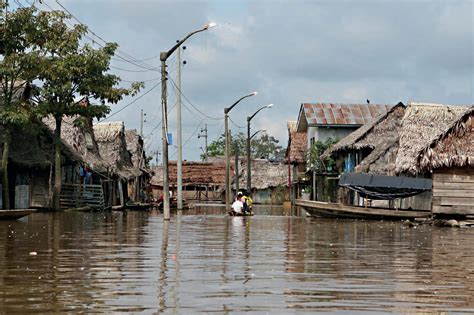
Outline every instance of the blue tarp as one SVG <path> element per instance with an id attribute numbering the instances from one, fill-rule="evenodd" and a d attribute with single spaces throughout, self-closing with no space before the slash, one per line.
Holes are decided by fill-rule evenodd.
<path id="1" fill-rule="evenodd" d="M 339 186 L 345 187 L 358 192 L 362 197 L 366 197 L 371 199 L 386 200 L 390 200 L 400 198 L 404 198 L 416 195 L 426 191 L 431 191 L 432 187 L 432 183 L 431 179 L 406 177 L 400 176 L 392 176 L 376 175 L 364 173 L 350 173 L 346 174 L 342 174 L 339 180 Z"/>

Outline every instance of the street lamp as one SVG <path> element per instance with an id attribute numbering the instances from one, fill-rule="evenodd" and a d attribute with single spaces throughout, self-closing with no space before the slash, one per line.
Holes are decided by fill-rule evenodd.
<path id="1" fill-rule="evenodd" d="M 177 49 L 190 37 L 195 34 L 206 30 L 217 25 L 216 23 L 210 23 L 203 26 L 202 28 L 188 34 L 183 39 L 179 41 L 169 50 L 165 52 L 160 52 L 161 70 L 161 90 L 162 98 L 161 96 L 162 110 L 162 128 L 163 158 L 163 216 L 164 220 L 170 220 L 169 181 L 168 149 L 168 138 L 167 107 L 166 74 L 166 61 L 176 49 Z"/>
<path id="2" fill-rule="evenodd" d="M 251 191 L 251 167 L 250 148 L 250 141 L 251 139 L 258 131 L 251 137 L 250 134 L 250 121 L 262 110 L 267 108 L 271 108 L 274 104 L 270 104 L 265 106 L 264 106 L 259 109 L 252 115 L 248 117 L 247 118 L 247 190 L 250 195 Z"/>
<path id="3" fill-rule="evenodd" d="M 231 190 L 230 179 L 230 164 L 229 145 L 229 141 L 228 118 L 228 113 L 240 102 L 245 98 L 257 95 L 256 91 L 244 96 L 243 96 L 228 108 L 224 108 L 225 120 L 225 159 L 226 163 L 225 184 L 226 189 L 225 192 L 225 199 L 226 209 L 229 209 L 230 203 L 230 194 Z"/>

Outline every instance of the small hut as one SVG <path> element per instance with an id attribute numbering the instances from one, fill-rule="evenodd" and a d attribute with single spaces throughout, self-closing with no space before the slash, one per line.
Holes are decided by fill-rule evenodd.
<path id="1" fill-rule="evenodd" d="M 433 192 L 432 213 L 442 215 L 465 215 L 474 216 L 474 106 L 472 106 L 457 119 L 441 134 L 429 143 L 420 153 L 417 158 L 418 172 L 432 172 Z"/>
<path id="2" fill-rule="evenodd" d="M 144 143 L 142 138 L 135 129 L 125 130 L 125 137 L 127 149 L 131 156 L 132 165 L 135 176 L 128 178 L 128 195 L 132 201 L 137 202 L 142 202 L 146 201 L 145 190 L 149 185 L 151 174 L 145 169 L 146 165 L 146 157 L 144 149 Z"/>
<path id="3" fill-rule="evenodd" d="M 225 183 L 225 164 L 223 159 L 218 159 L 215 163 L 211 162 L 191 162 L 183 161 L 182 166 L 182 178 L 183 198 L 187 201 L 224 201 Z M 163 166 L 152 168 L 153 176 L 151 182 L 154 198 L 157 199 L 162 195 L 163 187 Z M 170 190 L 174 196 L 176 196 L 177 184 L 177 161 L 170 161 L 168 165 Z M 233 172 L 233 167 L 231 164 L 231 172 Z"/>
<path id="4" fill-rule="evenodd" d="M 61 195 L 61 207 L 66 208 L 86 205 L 98 208 L 107 208 L 111 206 L 111 192 L 113 185 L 113 181 L 108 171 L 109 167 L 99 153 L 99 148 L 94 135 L 92 124 L 92 119 L 75 115 L 73 116 L 63 116 L 61 127 L 61 140 L 68 149 L 79 156 L 80 162 L 73 165 L 63 165 L 63 181 Z M 43 123 L 47 125 L 51 132 L 54 132 L 56 127 L 54 118 L 50 116 L 43 119 Z M 88 100 L 85 98 L 80 101 L 82 106 L 88 106 Z M 86 179 L 86 172 L 91 174 L 90 179 Z"/>
<path id="5" fill-rule="evenodd" d="M 103 122 L 95 124 L 93 127 L 95 138 L 98 144 L 100 155 L 106 163 L 110 172 L 114 174 L 113 178 L 117 181 L 117 185 L 114 185 L 112 192 L 112 206 L 124 206 L 129 201 L 128 190 L 127 188 L 129 179 L 133 179 L 140 176 L 141 172 L 133 166 L 131 154 L 127 149 L 124 124 L 121 120 L 114 122 Z"/>
<path id="6" fill-rule="evenodd" d="M 263 204 L 277 204 L 281 205 L 286 200 L 288 200 L 288 165 L 280 163 L 275 163 L 271 162 L 266 159 L 254 159 L 251 163 L 251 180 L 252 190 L 251 194 L 254 203 Z M 242 172 L 240 177 L 239 186 L 242 188 L 247 188 L 247 161 L 244 159 L 241 166 Z"/>
<path id="7" fill-rule="evenodd" d="M 307 132 L 297 132 L 297 121 L 287 121 L 288 137 L 288 143 L 286 151 L 285 158 L 287 165 L 287 169 L 288 185 L 291 185 L 291 195 L 290 199 L 293 200 L 301 196 L 302 192 L 309 183 L 305 175 L 306 169 L 307 136 Z"/>

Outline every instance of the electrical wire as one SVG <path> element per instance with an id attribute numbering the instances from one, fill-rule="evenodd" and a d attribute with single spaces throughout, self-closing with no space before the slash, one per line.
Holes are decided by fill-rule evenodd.
<path id="1" fill-rule="evenodd" d="M 229 117 L 230 122 L 237 128 L 240 129 L 247 127 L 245 126 L 240 126 L 238 125 Z"/>
<path id="2" fill-rule="evenodd" d="M 114 116 L 125 109 L 130 106 L 143 97 L 149 93 L 156 88 L 156 87 L 161 85 L 161 82 L 159 82 L 156 84 L 147 91 L 134 99 L 134 100 L 129 103 L 123 107 L 119 110 L 112 114 L 104 118 L 102 121 L 108 120 L 110 118 Z"/>
<path id="3" fill-rule="evenodd" d="M 188 103 L 189 104 L 200 114 L 205 117 L 209 119 L 216 120 L 221 120 L 225 118 L 218 118 L 210 116 L 204 113 L 195 106 L 182 92 L 177 85 L 173 79 L 169 78 L 169 79 L 178 91 Z"/>

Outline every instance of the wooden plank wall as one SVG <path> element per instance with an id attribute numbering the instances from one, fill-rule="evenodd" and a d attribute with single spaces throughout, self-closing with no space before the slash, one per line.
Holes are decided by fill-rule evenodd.
<path id="1" fill-rule="evenodd" d="M 451 169 L 446 169 L 436 170 L 433 174 L 433 203 L 432 205 L 433 213 L 440 214 L 451 214 L 474 215 L 474 168 L 453 168 Z"/>

